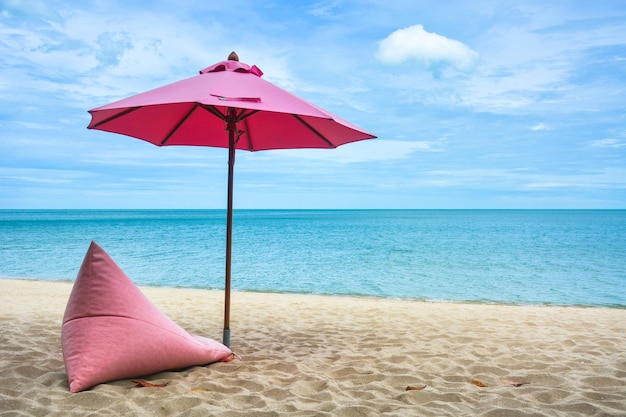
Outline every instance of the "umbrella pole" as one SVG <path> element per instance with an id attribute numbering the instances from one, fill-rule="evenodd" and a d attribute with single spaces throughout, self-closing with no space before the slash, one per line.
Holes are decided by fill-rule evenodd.
<path id="1" fill-rule="evenodd" d="M 227 128 L 229 132 L 229 146 L 228 169 L 228 186 L 227 217 L 226 240 L 226 254 L 225 277 L 225 302 L 223 338 L 223 344 L 230 349 L 230 304 L 231 282 L 231 265 L 232 243 L 232 228 L 233 206 L 233 184 L 235 156 L 235 135 L 236 125 L 234 121 L 235 113 L 235 109 L 229 108 L 229 119 Z"/>

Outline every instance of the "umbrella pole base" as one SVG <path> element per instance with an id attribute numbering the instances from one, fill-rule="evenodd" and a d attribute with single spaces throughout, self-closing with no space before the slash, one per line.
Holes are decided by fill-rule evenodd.
<path id="1" fill-rule="evenodd" d="M 230 329 L 228 328 L 224 328 L 223 331 L 223 343 L 226 347 L 230 348 Z"/>

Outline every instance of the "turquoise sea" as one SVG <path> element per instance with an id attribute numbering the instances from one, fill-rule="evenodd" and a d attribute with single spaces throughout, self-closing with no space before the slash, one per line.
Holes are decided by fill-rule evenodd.
<path id="1" fill-rule="evenodd" d="M 626 210 L 234 210 L 232 281 L 234 290 L 315 294 L 350 295 L 416 299 L 529 304 L 581 305 L 626 308 Z M 94 240 L 104 248 L 133 281 L 141 285 L 223 289 L 225 246 L 225 210 L 0 210 L 0 277 L 74 280 L 90 242 Z"/>

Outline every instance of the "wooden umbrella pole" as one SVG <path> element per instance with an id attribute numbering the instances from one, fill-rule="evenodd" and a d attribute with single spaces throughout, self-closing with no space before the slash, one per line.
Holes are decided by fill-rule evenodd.
<path id="1" fill-rule="evenodd" d="M 227 222 L 226 233 L 226 254 L 225 277 L 225 306 L 224 317 L 223 344 L 230 348 L 230 307 L 231 285 L 231 269 L 232 247 L 232 229 L 233 207 L 233 193 L 235 154 L 235 132 L 236 128 L 235 117 L 235 109 L 229 108 L 228 122 L 227 127 L 229 134 L 228 180 Z"/>

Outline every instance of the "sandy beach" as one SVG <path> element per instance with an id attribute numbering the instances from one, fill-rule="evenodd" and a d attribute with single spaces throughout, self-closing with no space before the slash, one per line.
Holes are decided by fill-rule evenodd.
<path id="1" fill-rule="evenodd" d="M 2 279 L 0 283 L 0 416 L 267 416 L 280 415 L 313 416 L 626 416 L 626 309 L 489 305 L 234 292 L 232 299 L 232 348 L 242 359 L 174 372 L 164 372 L 137 379 L 168 385 L 156 388 L 137 388 L 129 379 L 111 382 L 77 394 L 69 393 L 60 344 L 60 326 L 72 283 Z M 158 288 L 141 288 L 153 302 L 187 331 L 220 340 L 223 302 L 222 292 Z"/>

